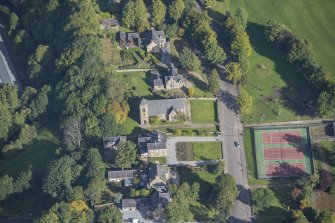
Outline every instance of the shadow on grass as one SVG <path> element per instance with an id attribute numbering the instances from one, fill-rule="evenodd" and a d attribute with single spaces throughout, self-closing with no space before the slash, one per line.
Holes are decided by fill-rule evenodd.
<path id="1" fill-rule="evenodd" d="M 196 205 L 191 203 L 190 206 L 190 210 L 193 215 L 194 219 L 198 220 L 196 221 L 209 222 L 211 219 L 209 215 L 209 209 L 202 205 Z"/>
<path id="2" fill-rule="evenodd" d="M 267 223 L 271 222 L 272 223 L 276 223 L 291 222 L 292 220 L 290 213 L 288 210 L 278 207 L 276 207 L 272 206 L 272 207 L 261 210 L 256 212 L 256 222 L 259 223 Z"/>
<path id="3" fill-rule="evenodd" d="M 275 63 L 275 71 L 280 74 L 281 78 L 285 81 L 288 87 L 280 89 L 281 93 L 281 98 L 285 106 L 290 108 L 295 111 L 296 115 L 312 115 L 314 111 L 312 110 L 310 105 L 315 99 L 317 95 L 316 92 L 311 90 L 311 88 L 305 78 L 296 70 L 294 66 L 288 63 L 285 58 L 284 52 L 277 48 L 273 45 L 265 40 L 264 35 L 265 26 L 255 23 L 249 22 L 247 27 L 247 31 L 250 37 L 250 40 L 254 50 L 259 54 L 271 60 Z"/>

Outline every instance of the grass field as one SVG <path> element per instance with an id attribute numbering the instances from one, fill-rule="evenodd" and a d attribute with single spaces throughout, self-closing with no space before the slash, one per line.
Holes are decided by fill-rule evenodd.
<path id="1" fill-rule="evenodd" d="M 246 8 L 249 14 L 249 23 L 247 29 L 254 50 L 250 60 L 250 64 L 248 72 L 248 78 L 247 91 L 254 97 L 254 111 L 252 116 L 245 117 L 245 121 L 249 123 L 261 122 L 261 114 L 263 114 L 263 121 L 274 121 L 295 120 L 308 118 L 307 105 L 313 93 L 307 86 L 308 86 L 301 74 L 296 72 L 293 67 L 287 63 L 282 53 L 272 45 L 268 43 L 264 40 L 264 26 L 269 19 L 275 20 L 285 24 L 298 36 L 307 38 L 312 44 L 314 53 L 318 62 L 326 67 L 331 73 L 335 74 L 335 68 L 333 52 L 335 49 L 334 38 L 335 40 L 335 25 L 333 22 L 335 15 L 332 10 L 335 6 L 335 1 L 329 0 L 322 0 L 318 1 L 310 0 L 285 0 L 281 1 L 271 0 L 241 0 L 239 1 L 231 1 L 231 9 L 234 13 L 238 7 L 242 7 Z M 277 114 L 280 109 L 280 115 Z"/>
<path id="2" fill-rule="evenodd" d="M 221 143 L 219 142 L 192 142 L 193 158 L 193 160 L 197 161 L 200 160 L 211 160 L 222 159 L 222 154 Z"/>
<path id="3" fill-rule="evenodd" d="M 160 164 L 165 164 L 166 162 L 166 157 L 151 157 L 153 158 L 149 158 L 149 162 L 151 163 L 155 163 L 158 162 Z"/>
<path id="4" fill-rule="evenodd" d="M 47 209 L 52 201 L 47 194 L 43 193 L 40 187 L 41 181 L 47 165 L 53 158 L 55 155 L 55 151 L 60 145 L 59 137 L 57 135 L 56 131 L 49 129 L 44 129 L 39 134 L 37 138 L 32 145 L 27 146 L 21 151 L 13 157 L 5 160 L 0 160 L 0 177 L 7 174 L 11 176 L 17 176 L 20 172 L 29 168 L 32 170 L 35 187 L 14 196 L 10 196 L 7 200 L 0 205 L 0 215 L 9 217 L 20 220 L 18 222 L 25 222 L 26 218 L 30 222 L 29 220 L 31 215 L 36 216 L 40 214 L 42 210 Z"/>
<path id="5" fill-rule="evenodd" d="M 130 73 L 118 73 L 117 75 L 118 79 L 124 82 L 128 88 L 133 90 L 133 93 L 135 97 L 151 96 L 152 95 L 151 91 L 150 80 L 150 75 L 145 73 L 146 72 L 134 72 Z"/>
<path id="6" fill-rule="evenodd" d="M 319 63 L 326 67 L 335 76 L 335 71 L 334 56 L 335 46 L 334 42 L 335 38 L 335 23 L 333 22 L 335 18 L 335 14 L 333 10 L 335 7 L 335 1 L 331 0 L 283 0 L 279 1 L 275 0 L 257 0 L 253 1 L 247 0 L 241 0 L 237 1 L 231 1 L 231 8 L 234 12 L 238 7 L 242 7 L 246 8 L 249 14 L 249 19 L 251 23 L 264 24 L 270 19 L 284 23 L 297 35 L 308 39 L 312 44 L 315 55 Z"/>
<path id="7" fill-rule="evenodd" d="M 111 42 L 111 39 L 107 38 L 104 38 L 103 41 L 103 58 L 105 65 L 114 64 L 112 65 L 117 65 L 121 64 L 121 61 L 120 50 L 116 45 Z"/>
<path id="8" fill-rule="evenodd" d="M 7 174 L 11 176 L 15 176 L 25 169 L 31 168 L 32 172 L 38 175 L 44 172 L 46 166 L 49 161 L 54 155 L 55 150 L 59 147 L 59 141 L 52 131 L 45 129 L 40 133 L 38 137 L 32 145 L 27 146 L 20 152 L 13 157 L 5 160 L 1 160 L 0 165 L 0 176 Z"/>
<path id="9" fill-rule="evenodd" d="M 212 100 L 190 100 L 191 108 L 191 119 L 193 123 L 215 123 L 217 119 L 216 116 L 216 102 Z"/>

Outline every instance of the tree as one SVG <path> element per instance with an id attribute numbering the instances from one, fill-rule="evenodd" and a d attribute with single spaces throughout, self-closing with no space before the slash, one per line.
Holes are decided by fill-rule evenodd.
<path id="1" fill-rule="evenodd" d="M 18 178 L 13 181 L 13 193 L 19 193 L 30 188 L 31 188 L 31 186 L 30 182 L 32 179 L 32 171 L 30 170 L 25 170 L 27 171 L 22 171 L 18 177 Z"/>
<path id="2" fill-rule="evenodd" d="M 122 24 L 127 28 L 131 28 L 135 23 L 135 17 L 136 19 L 134 8 L 135 8 L 135 4 L 134 1 L 131 0 L 130 2 L 129 0 L 123 9 L 122 12 Z"/>
<path id="3" fill-rule="evenodd" d="M 251 55 L 252 49 L 248 34 L 244 31 L 236 33 L 236 34 L 231 44 L 231 52 L 234 57 L 238 60 L 242 57 L 248 57 Z"/>
<path id="4" fill-rule="evenodd" d="M 106 182 L 104 178 L 94 177 L 89 181 L 89 182 L 86 189 L 84 193 L 90 200 L 90 202 L 92 206 L 96 204 L 96 202 L 100 200 L 102 191 L 105 190 L 106 186 Z"/>
<path id="5" fill-rule="evenodd" d="M 113 102 L 109 104 L 107 108 L 107 112 L 109 112 L 114 115 L 116 123 L 118 124 L 122 124 L 126 119 L 130 110 L 130 108 L 126 101 L 121 103 L 117 101 L 113 101 Z"/>
<path id="6" fill-rule="evenodd" d="M 334 223 L 335 221 L 335 213 L 330 211 L 322 211 L 317 218 L 316 223 Z"/>
<path id="7" fill-rule="evenodd" d="M 98 212 L 98 223 L 121 223 L 122 221 L 122 214 L 116 206 L 112 205 L 113 206 L 110 206 L 105 209 Z"/>
<path id="8" fill-rule="evenodd" d="M 228 217 L 231 210 L 231 209 L 235 203 L 236 198 L 238 194 L 238 191 L 234 180 L 232 176 L 227 174 L 222 174 L 217 177 L 216 182 L 214 188 L 212 192 L 213 205 L 216 210 L 219 211 L 221 216 L 224 215 Z"/>
<path id="9" fill-rule="evenodd" d="M 292 215 L 295 220 L 294 219 L 293 223 L 309 223 L 308 219 L 305 217 L 303 211 L 299 210 L 293 210 L 292 213 Z"/>
<path id="10" fill-rule="evenodd" d="M 71 185 L 74 180 L 79 173 L 74 173 L 75 161 L 71 158 L 68 156 L 63 156 L 63 157 L 50 163 L 47 168 L 47 173 L 45 178 L 44 178 L 42 187 L 43 191 L 53 197 L 57 197 L 58 196 L 64 191 L 69 188 L 71 188 Z"/>
<path id="11" fill-rule="evenodd" d="M 230 81 L 232 81 L 234 85 L 238 84 L 241 80 L 242 76 L 242 70 L 240 68 L 239 64 L 235 62 L 229 62 L 226 66 L 227 75 L 227 79 Z"/>
<path id="12" fill-rule="evenodd" d="M 193 97 L 195 94 L 195 90 L 194 86 L 190 86 L 188 89 L 188 95 L 189 97 Z"/>
<path id="13" fill-rule="evenodd" d="M 180 21 L 179 20 L 183 14 L 185 7 L 184 1 L 182 0 L 174 0 L 171 4 L 169 8 L 169 14 L 172 19 L 176 22 Z"/>
<path id="14" fill-rule="evenodd" d="M 206 59 L 208 59 L 210 63 L 214 65 L 223 63 L 225 61 L 226 57 L 226 55 L 223 49 L 216 43 L 214 44 L 209 44 L 205 46 L 205 55 Z"/>
<path id="15" fill-rule="evenodd" d="M 114 116 L 110 114 L 106 113 L 107 114 L 104 114 L 101 120 L 100 125 L 101 132 L 103 136 L 111 136 L 118 135 L 121 133 L 122 129 L 120 125 L 116 123 Z"/>
<path id="16" fill-rule="evenodd" d="M 266 25 L 265 30 L 265 35 L 266 39 L 270 42 L 273 42 L 279 44 L 285 44 L 290 37 L 291 39 L 292 34 L 291 30 L 290 30 L 283 24 L 273 21 L 270 20 Z"/>
<path id="17" fill-rule="evenodd" d="M 244 28 L 245 29 L 247 25 L 248 19 L 248 13 L 246 9 L 242 7 L 238 8 L 238 9 L 236 13 L 236 17 L 239 22 Z"/>
<path id="18" fill-rule="evenodd" d="M 49 100 L 49 96 L 51 91 L 51 87 L 47 85 L 46 85 L 42 87 L 40 91 L 34 99 L 33 98 L 30 104 L 31 112 L 31 114 L 32 118 L 36 119 L 39 116 L 45 112 L 46 112 L 48 106 Z"/>
<path id="19" fill-rule="evenodd" d="M 164 210 L 167 222 L 170 223 L 182 222 L 186 221 L 191 218 L 192 215 L 190 211 L 188 201 L 183 191 L 181 191 L 177 190 L 176 194 L 173 197 L 172 202 L 170 202 Z"/>
<path id="20" fill-rule="evenodd" d="M 86 167 L 87 165 L 86 177 L 89 178 L 97 177 L 103 179 L 105 174 L 104 175 L 105 165 L 103 161 L 102 162 L 102 157 L 98 149 L 94 148 L 90 148 L 92 149 L 89 149 L 86 159 Z"/>
<path id="21" fill-rule="evenodd" d="M 15 30 L 18 23 L 19 19 L 16 13 L 12 12 L 10 13 L 9 24 L 9 33 L 10 33 Z"/>
<path id="22" fill-rule="evenodd" d="M 8 176 L 8 175 L 3 176 L 5 177 L 0 178 L 0 201 L 1 201 L 5 199 L 11 194 L 12 194 L 14 190 L 13 185 L 13 178 Z"/>
<path id="23" fill-rule="evenodd" d="M 65 145 L 72 150 L 73 149 L 77 149 L 81 147 L 83 143 L 83 133 L 84 127 L 82 123 L 79 119 L 70 118 L 67 122 L 65 127 L 63 131 L 63 140 Z"/>
<path id="24" fill-rule="evenodd" d="M 335 115 L 335 101 L 333 96 L 335 96 L 335 91 L 333 90 L 329 90 L 331 91 L 324 91 L 319 95 L 318 102 L 318 106 L 317 104 L 318 109 L 318 113 L 323 117 L 330 117 Z"/>
<path id="25" fill-rule="evenodd" d="M 237 102 L 240 108 L 241 113 L 244 115 L 248 115 L 252 113 L 253 109 L 253 100 L 252 96 L 249 95 L 246 91 L 247 90 L 242 89 L 237 99 Z"/>
<path id="26" fill-rule="evenodd" d="M 181 52 L 180 55 L 180 61 L 184 69 L 189 70 L 187 71 L 192 71 L 199 70 L 201 66 L 201 62 L 194 52 L 189 48 L 188 47 L 184 47 Z"/>
<path id="27" fill-rule="evenodd" d="M 123 10 L 123 13 L 122 22 L 125 27 L 130 28 L 134 27 L 136 30 L 141 32 L 149 28 L 149 24 L 147 14 L 147 10 L 145 4 L 143 0 L 132 0 L 128 1 Z"/>
<path id="28" fill-rule="evenodd" d="M 253 190 L 251 196 L 254 203 L 256 207 L 261 208 L 268 208 L 272 206 L 272 203 L 274 199 L 275 201 L 275 197 L 274 192 L 267 188 L 258 188 L 254 190 Z"/>
<path id="29" fill-rule="evenodd" d="M 166 14 L 166 7 L 164 3 L 160 0 L 152 0 L 152 15 L 151 19 L 154 26 L 160 25 L 160 24 L 164 22 Z"/>
<path id="30" fill-rule="evenodd" d="M 289 42 L 289 47 L 287 56 L 288 60 L 290 63 L 299 62 L 306 60 L 311 57 L 311 48 L 310 44 L 306 39 L 292 38 Z"/>
<path id="31" fill-rule="evenodd" d="M 115 164 L 119 167 L 123 169 L 126 168 L 130 168 L 132 164 L 135 164 L 136 162 L 136 155 L 137 151 L 136 146 L 135 144 L 129 141 L 125 142 L 120 142 L 116 153 Z"/>
<path id="32" fill-rule="evenodd" d="M 209 91 L 213 93 L 214 95 L 218 96 L 221 88 L 220 85 L 220 78 L 218 73 L 216 69 L 213 69 L 210 76 L 209 81 Z"/>
<path id="33" fill-rule="evenodd" d="M 2 139 L 7 140 L 10 128 L 12 125 L 12 116 L 7 104 L 0 101 L 0 124 L 1 122 L 0 129 L 0 139 Z"/>

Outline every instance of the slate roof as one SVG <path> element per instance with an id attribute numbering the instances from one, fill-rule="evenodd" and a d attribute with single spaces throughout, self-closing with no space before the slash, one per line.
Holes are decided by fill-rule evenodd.
<path id="1" fill-rule="evenodd" d="M 122 170 L 120 171 L 108 171 L 108 180 L 118 179 L 122 179 L 133 178 L 135 170 Z"/>
<path id="2" fill-rule="evenodd" d="M 119 36 L 119 40 L 125 42 L 133 42 L 134 40 L 135 39 L 139 39 L 140 41 L 140 34 L 137 32 L 127 33 L 123 32 L 119 32 L 118 34 Z"/>
<path id="3" fill-rule="evenodd" d="M 140 201 L 139 199 L 122 199 L 122 208 L 136 208 L 140 207 L 141 202 Z"/>
<path id="4" fill-rule="evenodd" d="M 176 75 L 172 76 L 165 76 L 165 81 L 167 84 L 167 81 L 171 80 L 175 80 L 177 82 L 183 82 L 184 80 L 184 79 L 183 75 Z"/>
<path id="5" fill-rule="evenodd" d="M 5 46 L 4 41 L 0 33 L 0 84 L 15 84 L 16 80 L 16 79 L 13 73 L 14 71 L 14 69 L 9 57 L 9 55 L 7 51 Z"/>
<path id="6" fill-rule="evenodd" d="M 148 150 L 166 149 L 166 135 L 164 132 L 155 130 L 157 131 L 155 131 L 145 136 L 142 136 L 138 137 L 138 143 L 141 153 L 142 154 L 148 152 Z"/>
<path id="7" fill-rule="evenodd" d="M 164 86 L 163 81 L 163 80 L 159 78 L 160 79 L 154 79 L 153 82 L 154 87 L 155 87 L 158 86 L 156 87 L 160 86 Z"/>
<path id="8" fill-rule="evenodd" d="M 172 75 L 173 76 L 178 75 L 178 70 L 174 65 L 172 62 L 170 65 L 169 71 L 171 76 Z"/>
<path id="9" fill-rule="evenodd" d="M 174 99 L 169 99 L 153 100 L 149 100 L 143 99 L 140 104 L 141 106 L 147 104 L 148 106 L 148 110 L 149 116 L 155 116 L 163 114 L 168 114 L 171 110 L 175 109 L 178 110 L 185 109 L 185 99 L 183 98 L 178 98 Z"/>
<path id="10" fill-rule="evenodd" d="M 158 164 L 156 164 L 149 167 L 149 181 L 151 181 L 155 179 L 157 175 L 161 180 L 166 181 L 169 179 L 166 179 L 166 174 L 169 173 L 169 167 L 166 165 Z"/>
<path id="11" fill-rule="evenodd" d="M 101 22 L 102 25 L 107 28 L 117 26 L 119 26 L 119 22 L 118 20 L 113 18 L 108 18 L 110 19 L 102 19 Z"/>
<path id="12" fill-rule="evenodd" d="M 165 35 L 164 31 L 150 30 L 148 30 L 146 31 L 141 34 L 142 38 L 146 38 L 154 41 L 154 42 L 158 41 L 162 38 L 166 38 Z"/>
<path id="13" fill-rule="evenodd" d="M 104 147 L 105 149 L 109 149 L 110 148 L 115 149 L 120 142 L 125 142 L 127 141 L 127 137 L 125 136 L 117 136 L 115 137 L 104 137 L 103 139 Z"/>

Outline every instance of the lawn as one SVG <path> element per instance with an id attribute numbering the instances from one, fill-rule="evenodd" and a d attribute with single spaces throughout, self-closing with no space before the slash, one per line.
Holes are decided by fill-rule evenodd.
<path id="1" fill-rule="evenodd" d="M 256 223 L 267 223 L 269 222 L 274 223 L 291 222 L 291 215 L 288 207 L 290 204 L 291 194 L 291 188 L 271 188 L 275 195 L 276 199 L 272 201 L 272 207 L 264 209 L 257 209 L 253 207 L 253 210 L 256 217 Z"/>
<path id="2" fill-rule="evenodd" d="M 2 176 L 7 174 L 11 176 L 15 176 L 22 171 L 30 168 L 36 176 L 44 172 L 47 163 L 51 160 L 54 155 L 55 150 L 59 147 L 60 142 L 54 133 L 48 129 L 44 129 L 39 135 L 38 137 L 32 145 L 27 146 L 21 151 L 13 157 L 5 160 L 1 160 L 0 165 L 0 175 Z"/>
<path id="3" fill-rule="evenodd" d="M 335 160 L 330 159 L 332 153 L 334 153 L 335 143 L 335 142 L 329 141 L 321 141 L 320 143 L 322 146 L 326 156 L 327 162 L 330 167 L 331 172 L 334 177 L 335 175 Z M 321 160 L 321 157 L 317 157 L 313 158 L 316 159 Z M 319 164 L 318 164 L 319 166 L 321 165 Z M 323 161 L 318 161 L 321 162 Z"/>
<path id="4" fill-rule="evenodd" d="M 314 1 L 312 0 L 285 0 L 281 1 L 271 0 L 241 0 L 239 1 L 231 1 L 231 11 L 236 11 L 238 7 L 242 7 L 246 8 L 249 14 L 249 21 L 247 29 L 254 50 L 250 60 L 250 64 L 248 72 L 248 81 L 246 89 L 254 98 L 254 110 L 253 115 L 245 118 L 245 122 L 252 123 L 261 122 L 261 116 L 263 113 L 263 121 L 277 121 L 306 119 L 311 111 L 308 110 L 308 104 L 313 95 L 313 91 L 309 89 L 308 85 L 300 73 L 296 72 L 294 68 L 287 63 L 282 52 L 264 40 L 264 26 L 269 19 L 275 20 L 285 24 L 298 36 L 307 38 L 312 44 L 313 50 L 317 60 L 320 64 L 325 66 L 331 73 L 335 73 L 335 68 L 333 52 L 335 49 L 334 38 L 335 40 L 335 25 L 333 22 L 335 15 L 332 10 L 335 6 L 335 1 L 329 0 Z"/>
<path id="5" fill-rule="evenodd" d="M 151 79 L 150 75 L 144 72 L 133 72 L 131 73 L 117 73 L 117 75 L 118 79 L 124 82 L 128 88 L 129 89 L 133 90 L 133 95 L 136 97 L 152 96 L 150 82 L 151 84 Z"/>
<path id="6" fill-rule="evenodd" d="M 221 142 L 192 142 L 193 156 L 193 160 L 197 161 L 200 160 L 211 160 L 222 159 L 222 153 Z"/>
<path id="7" fill-rule="evenodd" d="M 313 0 L 256 0 L 252 1 L 248 0 L 240 0 L 238 1 L 231 1 L 231 8 L 233 12 L 239 7 L 243 7 L 247 9 L 249 15 L 249 19 L 251 23 L 259 24 L 263 25 L 270 19 L 284 23 L 298 36 L 308 39 L 312 44 L 314 53 L 318 62 L 324 66 L 335 76 L 335 69 L 334 56 L 335 46 L 334 42 L 335 36 L 335 14 L 333 10 L 335 7 L 335 1 L 331 0 L 321 0 L 317 1 Z"/>
<path id="8" fill-rule="evenodd" d="M 114 65 L 120 65 L 121 63 L 120 49 L 114 44 L 112 42 L 110 38 L 105 37 L 103 40 L 103 58 L 105 65 L 113 64 Z"/>
<path id="9" fill-rule="evenodd" d="M 151 157 L 153 158 L 149 158 L 149 162 L 151 163 L 155 163 L 158 162 L 160 164 L 165 164 L 166 162 L 166 157 Z"/>
<path id="10" fill-rule="evenodd" d="M 253 133 L 253 129 L 249 128 L 245 128 L 244 131 L 244 146 L 246 158 L 248 172 L 249 178 L 256 178 L 257 174 L 256 169 L 256 163 L 254 151 L 254 145 L 253 138 L 254 140 Z"/>
<path id="11" fill-rule="evenodd" d="M 55 155 L 55 150 L 59 148 L 60 142 L 55 130 L 47 129 L 43 129 L 39 134 L 39 135 L 32 145 L 27 146 L 21 151 L 13 157 L 5 160 L 0 160 L 0 175 L 2 176 L 7 174 L 11 176 L 17 176 L 22 171 L 31 168 L 33 175 L 35 187 L 14 196 L 10 196 L 7 200 L 0 205 L 0 216 L 5 216 L 11 218 L 16 219 L 20 222 L 31 222 L 30 218 L 39 215 L 42 210 L 48 209 L 52 202 L 49 198 L 47 194 L 43 193 L 40 187 L 41 181 L 47 165 L 51 161 Z"/>
<path id="12" fill-rule="evenodd" d="M 213 100 L 190 100 L 191 108 L 191 119 L 193 123 L 215 123 L 217 119 L 216 116 L 216 102 Z"/>

